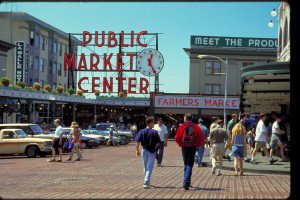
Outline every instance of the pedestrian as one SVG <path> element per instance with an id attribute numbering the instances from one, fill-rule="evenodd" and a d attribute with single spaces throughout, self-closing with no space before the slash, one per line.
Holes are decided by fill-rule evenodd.
<path id="1" fill-rule="evenodd" d="M 232 131 L 232 139 L 231 143 L 233 144 L 232 151 L 232 155 L 234 158 L 234 164 L 235 174 L 237 177 L 238 173 L 238 162 L 240 165 L 240 175 L 243 175 L 244 172 L 243 167 L 244 152 L 246 145 L 246 137 L 245 133 L 246 131 L 244 126 L 240 123 L 239 123 L 235 125 Z"/>
<path id="2" fill-rule="evenodd" d="M 81 133 L 78 125 L 77 122 L 72 122 L 71 128 L 72 128 L 70 135 L 71 138 L 72 136 L 72 140 L 71 143 L 73 144 L 73 148 L 71 150 L 67 159 L 67 161 L 71 161 L 73 157 L 75 151 L 77 155 L 77 159 L 76 157 L 75 161 L 79 161 L 82 160 L 82 156 L 80 150 L 79 151 L 81 137 Z"/>
<path id="3" fill-rule="evenodd" d="M 54 124 L 56 128 L 53 140 L 52 149 L 52 157 L 49 161 L 49 162 L 53 162 L 56 161 L 55 156 L 57 150 L 59 153 L 59 160 L 58 158 L 57 162 L 62 162 L 62 147 L 63 143 L 62 142 L 63 134 L 63 130 L 61 126 L 61 123 L 59 119 L 55 119 L 54 122 Z"/>
<path id="4" fill-rule="evenodd" d="M 153 129 L 157 131 L 159 135 L 161 141 L 159 145 L 158 150 L 156 154 L 157 163 L 157 167 L 162 167 L 162 162 L 164 150 L 164 147 L 167 147 L 168 136 L 168 132 L 167 128 L 163 123 L 163 122 L 162 118 L 158 118 L 158 120 L 157 124 L 155 124 Z"/>
<path id="5" fill-rule="evenodd" d="M 227 134 L 226 129 L 222 128 L 223 125 L 222 120 L 218 120 L 217 123 L 217 127 L 212 130 L 210 134 L 210 141 L 212 156 L 212 174 L 215 175 L 216 173 L 216 160 L 218 157 L 219 165 L 218 174 L 216 175 L 222 175 L 222 158 L 224 154 L 225 144 L 225 139 L 227 144 L 230 143 L 230 136 Z"/>
<path id="6" fill-rule="evenodd" d="M 210 132 L 215 128 L 217 127 L 217 122 L 219 118 L 216 116 L 215 116 L 211 118 L 211 122 L 212 122 L 210 126 Z"/>
<path id="7" fill-rule="evenodd" d="M 188 191 L 191 184 L 191 180 L 192 170 L 194 163 L 196 148 L 197 148 L 204 144 L 204 136 L 200 128 L 197 124 L 193 124 L 192 121 L 192 115 L 188 114 L 187 113 L 184 117 L 184 123 L 179 125 L 175 138 L 176 143 L 181 147 L 182 152 L 182 156 L 184 164 L 184 175 L 183 188 Z"/>
<path id="8" fill-rule="evenodd" d="M 255 148 L 252 154 L 251 164 L 258 164 L 255 159 L 256 153 L 257 153 L 259 149 L 263 149 L 263 151 L 267 156 L 270 163 L 271 164 L 272 164 L 278 161 L 277 160 L 271 158 L 267 149 L 266 143 L 268 139 L 269 141 L 269 137 L 267 134 L 268 130 L 264 123 L 266 120 L 266 116 L 264 113 L 260 113 L 260 117 L 259 115 L 260 120 L 257 125 L 255 135 L 256 133 L 255 140 Z"/>
<path id="9" fill-rule="evenodd" d="M 112 123 L 110 126 L 109 133 L 109 137 L 108 144 L 106 145 L 113 146 L 114 146 L 114 142 L 113 138 L 114 132 L 114 126 Z"/>
<path id="10" fill-rule="evenodd" d="M 232 135 L 232 130 L 233 128 L 236 124 L 238 119 L 238 115 L 237 114 L 233 114 L 231 115 L 232 119 L 227 123 L 226 130 L 227 128 L 227 133 L 230 137 L 231 139 Z M 231 159 L 229 155 L 226 156 L 225 154 L 226 154 L 227 149 L 232 150 L 232 144 L 230 143 L 229 142 L 227 146 L 226 144 L 224 151 L 224 155 L 223 158 L 226 159 L 228 159 L 228 161 L 231 161 Z"/>
<path id="11" fill-rule="evenodd" d="M 195 157 L 196 157 L 197 161 L 198 167 L 207 167 L 207 163 L 206 162 L 202 162 L 204 151 L 205 150 L 204 147 L 207 142 L 207 138 L 209 137 L 209 131 L 203 123 L 203 120 L 201 118 L 197 121 L 199 122 L 198 126 L 200 127 L 201 131 L 204 135 L 204 141 L 203 145 L 202 145 L 197 149 Z"/>
<path id="12" fill-rule="evenodd" d="M 136 154 L 139 158 L 141 156 L 140 149 L 140 144 L 143 148 L 142 151 L 142 155 L 144 166 L 144 183 L 143 187 L 146 189 L 150 189 L 150 181 L 153 168 L 156 156 L 157 147 L 158 147 L 161 141 L 157 131 L 153 129 L 154 125 L 154 121 L 153 117 L 147 117 L 145 121 L 147 127 L 139 131 L 139 132 L 134 140 L 135 140 L 137 144 L 136 149 Z"/>
<path id="13" fill-rule="evenodd" d="M 244 133 L 242 134 L 246 135 L 247 134 L 246 131 L 246 121 L 248 117 L 248 115 L 244 113 L 243 112 L 240 116 L 240 121 L 237 123 L 240 124 L 244 127 L 243 131 L 244 129 Z M 247 145 L 244 145 L 244 161 L 248 163 L 250 163 L 250 158 L 248 158 L 247 153 Z"/>
<path id="14" fill-rule="evenodd" d="M 279 146 L 280 150 L 280 153 L 282 161 L 282 162 L 286 162 L 287 160 L 285 156 L 284 155 L 284 149 L 283 144 L 280 138 L 281 133 L 282 134 L 285 134 L 285 132 L 281 130 L 280 126 L 279 128 L 279 123 L 281 122 L 282 118 L 280 114 L 275 114 L 275 121 L 272 126 L 272 134 L 270 143 L 271 147 L 270 155 L 271 157 L 274 156 L 274 152 Z"/>
<path id="15" fill-rule="evenodd" d="M 249 131 L 247 133 L 246 139 L 249 145 L 249 150 L 251 153 L 249 154 L 252 154 L 253 149 L 254 149 L 253 147 L 254 143 L 255 131 L 255 127 L 254 127 Z"/>

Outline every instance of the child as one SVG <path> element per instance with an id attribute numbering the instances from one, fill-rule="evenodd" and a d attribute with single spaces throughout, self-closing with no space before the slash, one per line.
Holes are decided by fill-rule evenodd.
<path id="1" fill-rule="evenodd" d="M 232 132 L 232 142 L 233 146 L 232 151 L 232 155 L 234 158 L 234 162 L 235 174 L 237 177 L 238 173 L 238 162 L 240 165 L 240 175 L 243 175 L 244 170 L 243 169 L 244 152 L 244 148 L 246 145 L 246 138 L 245 131 L 246 133 L 244 126 L 241 124 L 236 124 L 233 129 Z"/>
<path id="2" fill-rule="evenodd" d="M 76 151 L 77 155 L 77 159 L 74 160 L 79 161 L 82 159 L 82 156 L 79 149 L 80 145 L 80 139 L 81 135 L 78 124 L 72 123 L 71 129 L 72 128 L 73 128 L 70 135 L 71 135 L 72 139 L 71 143 L 73 144 L 73 147 L 69 154 L 69 158 L 68 156 L 67 161 L 73 160 L 72 159 L 74 153 L 74 149 Z"/>

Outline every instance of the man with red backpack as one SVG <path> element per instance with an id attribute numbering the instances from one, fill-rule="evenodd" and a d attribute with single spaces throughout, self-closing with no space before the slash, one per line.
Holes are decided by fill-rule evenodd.
<path id="1" fill-rule="evenodd" d="M 196 148 L 200 147 L 204 142 L 204 136 L 200 128 L 197 124 L 192 123 L 192 115 L 188 114 L 187 113 L 184 117 L 184 123 L 179 125 L 175 138 L 176 143 L 182 148 L 182 156 L 184 164 L 184 174 L 183 189 L 188 190 L 191 185 L 191 181 L 192 169 L 194 164 L 194 160 L 196 151 Z"/>

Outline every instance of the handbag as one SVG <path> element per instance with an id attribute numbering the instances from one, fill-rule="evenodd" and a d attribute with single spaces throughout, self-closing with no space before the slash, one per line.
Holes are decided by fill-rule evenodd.
<path id="1" fill-rule="evenodd" d="M 205 145 L 205 147 L 204 154 L 202 155 L 206 156 L 210 156 L 210 147 L 207 145 Z"/>

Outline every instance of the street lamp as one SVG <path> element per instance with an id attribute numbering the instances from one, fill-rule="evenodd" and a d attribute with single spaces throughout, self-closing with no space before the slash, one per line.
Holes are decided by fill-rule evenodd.
<path id="1" fill-rule="evenodd" d="M 275 7 L 271 13 L 271 15 L 273 18 L 268 24 L 268 25 L 271 29 L 274 25 L 273 22 L 274 18 L 278 15 L 277 14 Z"/>
<path id="2" fill-rule="evenodd" d="M 224 105 L 224 109 L 223 107 L 224 113 L 224 123 L 223 125 L 226 129 L 226 122 L 227 124 L 226 118 L 227 114 L 226 116 L 226 110 L 227 94 L 227 86 L 228 80 L 227 82 L 228 78 L 228 61 L 227 57 L 225 61 L 222 59 L 216 56 L 210 55 L 199 55 L 197 56 L 199 59 L 208 58 L 215 58 L 219 60 L 225 64 L 225 73 L 217 73 L 220 74 L 225 74 L 225 84 Z"/>

